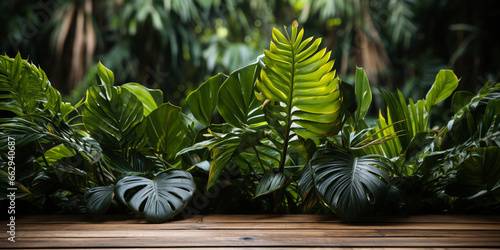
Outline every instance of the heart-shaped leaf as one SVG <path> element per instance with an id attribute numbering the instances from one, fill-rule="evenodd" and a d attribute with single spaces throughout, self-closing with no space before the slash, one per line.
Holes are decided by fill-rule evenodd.
<path id="1" fill-rule="evenodd" d="M 193 179 L 190 173 L 185 171 L 173 169 L 161 173 L 152 179 L 138 176 L 127 176 L 117 182 L 115 191 L 119 200 L 125 204 L 136 213 L 153 222 L 159 223 L 167 220 L 175 216 L 184 208 L 191 199 L 194 193 L 196 187 Z"/>
<path id="2" fill-rule="evenodd" d="M 391 167 L 383 161 L 381 156 L 367 155 L 360 157 L 355 157 L 348 153 L 339 150 L 331 149 L 319 151 L 312 161 L 310 166 L 316 189 L 321 198 L 334 210 L 337 215 L 349 221 L 357 219 L 372 211 L 375 205 L 383 200 L 388 190 L 389 176 L 386 171 L 390 171 Z M 320 163 L 312 164 L 316 162 Z"/>
<path id="3" fill-rule="evenodd" d="M 256 188 L 256 197 L 258 197 L 275 191 L 282 187 L 283 187 L 286 182 L 287 178 L 285 174 L 280 172 L 276 172 L 271 170 L 266 172 Z"/>
<path id="4" fill-rule="evenodd" d="M 88 211 L 91 215 L 93 217 L 97 219 L 101 217 L 107 210 L 112 202 L 114 195 L 114 184 L 109 186 L 101 186 L 90 189 L 85 193 L 84 198 L 85 203 Z"/>

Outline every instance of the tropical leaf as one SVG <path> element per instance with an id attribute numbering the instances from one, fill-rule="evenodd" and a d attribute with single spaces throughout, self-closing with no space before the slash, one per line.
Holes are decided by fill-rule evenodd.
<path id="1" fill-rule="evenodd" d="M 114 82 L 114 73 L 103 65 L 100 61 L 99 61 L 97 69 L 98 79 L 99 80 L 100 80 L 103 85 L 108 86 L 113 86 Z"/>
<path id="2" fill-rule="evenodd" d="M 0 169 L 0 184 L 5 184 L 6 188 L 3 188 L 0 192 L 1 196 L 0 200 L 8 199 L 6 195 L 9 195 L 7 186 L 8 187 L 12 188 L 12 183 L 14 183 L 14 186 L 21 192 L 16 192 L 16 198 L 20 198 L 25 196 L 31 194 L 30 190 L 27 188 L 21 183 L 17 181 L 12 182 L 12 176 L 16 176 L 11 173 L 11 174 Z M 4 169 L 8 170 L 8 166 Z M 7 163 L 4 165 L 7 166 Z"/>
<path id="3" fill-rule="evenodd" d="M 370 107 L 372 99 L 372 94 L 369 82 L 366 74 L 363 68 L 357 67 L 355 77 L 355 92 L 358 104 L 358 108 L 356 109 L 355 116 L 355 120 L 358 121 L 364 119 Z"/>
<path id="4" fill-rule="evenodd" d="M 227 77 L 222 74 L 217 74 L 205 82 L 197 89 L 192 92 L 187 96 L 186 101 L 194 117 L 199 121 L 206 127 L 210 126 L 212 119 L 213 114 L 215 111 L 217 104 L 219 87 L 220 87 L 222 83 Z"/>
<path id="5" fill-rule="evenodd" d="M 114 184 L 109 186 L 101 186 L 92 188 L 87 191 L 84 195 L 84 200 L 88 211 L 93 218 L 99 219 L 107 210 L 111 204 L 113 200 L 114 196 Z"/>
<path id="6" fill-rule="evenodd" d="M 236 127 L 242 127 L 247 125 L 258 124 L 265 122 L 264 115 L 261 108 L 261 103 L 255 98 L 254 86 L 260 70 L 260 65 L 256 62 L 233 72 L 229 76 L 220 87 L 217 101 L 217 105 L 219 112 L 226 122 Z"/>
<path id="7" fill-rule="evenodd" d="M 159 106 L 163 103 L 163 94 L 161 90 L 155 89 L 150 89 L 138 83 L 129 83 L 119 86 L 128 90 L 135 95 L 144 106 L 144 116 L 148 115 Z"/>
<path id="8" fill-rule="evenodd" d="M 271 154 L 266 153 L 266 149 L 261 149 L 255 145 L 261 145 L 261 140 L 266 137 L 265 131 L 256 130 L 248 128 L 232 128 L 227 134 L 220 134 L 213 132 L 212 133 L 213 138 L 211 139 L 195 145 L 196 146 L 205 146 L 211 151 L 212 159 L 207 186 L 208 189 L 215 184 L 220 174 L 232 159 L 238 156 L 247 150 L 251 150 L 258 153 L 256 165 L 263 156 L 268 156 Z"/>
<path id="9" fill-rule="evenodd" d="M 84 125 L 88 131 L 100 131 L 113 137 L 119 141 L 133 132 L 135 126 L 141 122 L 143 118 L 143 105 L 136 96 L 126 89 L 125 88 L 108 86 L 95 86 L 88 89 L 85 102 L 82 113 Z M 104 140 L 98 140 L 101 142 Z"/>
<path id="10" fill-rule="evenodd" d="M 187 133 L 189 132 L 181 117 L 181 108 L 168 103 L 166 103 L 161 105 L 145 118 L 146 127 L 145 132 L 146 139 L 149 145 L 158 153 L 166 154 L 166 159 L 174 159 L 177 153 L 188 145 L 187 140 Z"/>
<path id="11" fill-rule="evenodd" d="M 332 208 L 337 215 L 349 221 L 358 219 L 372 211 L 376 205 L 383 201 L 389 186 L 389 177 L 388 173 L 392 168 L 385 162 L 389 161 L 383 157 L 375 155 L 367 155 L 359 157 L 355 157 L 348 153 L 334 149 L 326 149 L 317 152 L 311 161 L 308 166 L 312 174 L 316 189 L 321 198 Z"/>
<path id="12" fill-rule="evenodd" d="M 329 60 L 331 52 L 326 53 L 326 49 L 318 51 L 321 39 L 317 39 L 312 43 L 313 37 L 302 40 L 304 33 L 303 29 L 298 31 L 298 24 L 294 21 L 291 35 L 286 34 L 286 37 L 275 28 L 272 33 L 273 38 L 269 50 L 265 50 L 264 64 L 256 84 L 258 91 L 255 96 L 264 103 L 266 118 L 269 124 L 276 128 L 282 138 L 283 142 L 280 164 L 280 172 L 282 172 L 286 161 L 289 141 L 297 134 L 305 138 L 325 137 L 337 133 L 340 128 L 340 118 L 342 98 L 339 88 L 340 80 L 332 70 L 334 62 Z"/>
<path id="13" fill-rule="evenodd" d="M 433 106 L 449 97 L 458 85 L 458 79 L 456 75 L 450 70 L 441 70 L 438 74 L 434 83 L 429 91 L 426 96 L 426 105 L 429 110 Z"/>
<path id="14" fill-rule="evenodd" d="M 255 197 L 257 197 L 271 193 L 285 186 L 286 182 L 287 182 L 288 178 L 284 173 L 273 171 L 273 169 L 270 169 L 270 170 L 266 172 L 260 181 L 256 189 Z"/>
<path id="15" fill-rule="evenodd" d="M 155 223 L 163 222 L 173 217 L 183 209 L 191 199 L 194 193 L 196 187 L 193 179 L 190 173 L 185 171 L 173 169 L 163 172 L 159 174 L 151 180 L 140 176 L 127 176 L 120 180 L 116 185 L 115 192 L 119 200 L 125 204 L 131 209 L 145 218 Z"/>
<path id="16" fill-rule="evenodd" d="M 446 187 L 446 193 L 453 196 L 462 197 L 469 197 L 474 195 L 483 190 L 491 191 L 500 185 L 500 147 L 486 147 L 484 148 L 480 148 L 476 150 L 458 166 L 455 182 L 453 182 Z"/>
<path id="17" fill-rule="evenodd" d="M 65 104 L 60 101 L 61 97 L 58 91 L 52 88 L 44 71 L 22 59 L 19 52 L 14 59 L 8 57 L 4 55 L 0 56 L 0 91 L 8 92 L 0 94 L 0 110 L 7 110 L 13 112 L 17 115 L 28 114 L 33 114 L 39 111 L 42 105 L 51 111 L 53 116 L 59 113 L 61 106 Z"/>

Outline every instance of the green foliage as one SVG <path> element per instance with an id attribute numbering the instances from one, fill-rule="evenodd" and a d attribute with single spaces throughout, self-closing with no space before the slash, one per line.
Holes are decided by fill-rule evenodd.
<path id="1" fill-rule="evenodd" d="M 309 182 L 313 182 L 318 194 L 326 204 L 332 208 L 337 215 L 349 221 L 356 220 L 374 211 L 374 207 L 383 203 L 386 194 L 389 187 L 390 179 L 388 174 L 391 170 L 388 160 L 381 156 L 375 155 L 365 155 L 360 157 L 356 157 L 348 153 L 339 150 L 331 149 L 325 149 L 317 152 L 309 162 L 306 171 L 310 171 L 311 178 L 304 176 L 303 185 L 310 186 L 312 184 L 306 184 L 308 178 Z"/>
<path id="2" fill-rule="evenodd" d="M 500 142 L 500 84 L 486 83 L 476 94 L 462 91 L 456 92 L 451 99 L 451 116 L 444 126 L 432 124 L 431 115 L 434 109 L 447 104 L 460 81 L 451 70 L 440 70 L 425 99 L 414 101 L 405 97 L 401 91 L 380 90 L 387 106 L 386 113 L 379 111 L 378 119 L 370 125 L 368 114 L 374 101 L 367 71 L 357 67 L 354 86 L 341 82 L 333 68 L 330 52 L 319 48 L 322 39 L 304 38 L 304 33 L 294 21 L 289 33 L 273 29 L 270 47 L 255 62 L 234 71 L 227 76 L 221 73 L 211 77 L 185 99 L 192 114 L 184 115 L 181 108 L 163 101 L 163 93 L 136 83 L 115 86 L 114 73 L 101 64 L 97 66 L 97 85 L 88 89 L 84 100 L 75 106 L 62 102 L 59 92 L 51 86 L 42 70 L 21 59 L 20 54 L 14 59 L 0 56 L 0 109 L 11 111 L 12 118 L 2 118 L 0 126 L 0 183 L 4 186 L 8 184 L 7 155 L 9 137 L 16 138 L 19 171 L 15 185 L 24 191 L 22 198 L 42 209 L 51 204 L 48 199 L 55 199 L 60 209 L 84 209 L 96 218 L 102 217 L 110 207 L 127 208 L 153 222 L 163 222 L 180 213 L 192 199 L 197 186 L 207 186 L 197 191 L 211 203 L 204 212 L 240 212 L 232 208 L 243 207 L 245 212 L 324 212 L 329 208 L 346 221 L 355 221 L 371 215 L 381 206 L 388 212 L 413 213 L 425 208 L 429 211 L 494 211 L 498 208 L 500 195 L 500 164 L 498 159 Z M 141 21 L 151 19 L 157 29 L 163 26 L 161 13 L 145 12 L 142 6 L 136 14 Z M 199 18 L 195 13 L 184 12 L 181 3 L 167 1 L 168 7 L 194 19 Z"/>
<path id="3" fill-rule="evenodd" d="M 334 62 L 329 60 L 331 52 L 325 53 L 326 49 L 318 51 L 321 39 L 317 39 L 312 43 L 312 37 L 302 40 L 304 32 L 302 28 L 299 33 L 296 21 L 292 27 L 292 32 L 291 36 L 286 37 L 276 29 L 273 29 L 273 40 L 270 45 L 270 49 L 265 51 L 264 66 L 256 85 L 259 91 L 256 95 L 259 100 L 269 102 L 265 105 L 265 110 L 275 115 L 277 129 L 284 142 L 282 158 L 280 169 L 283 165 L 288 143 L 293 136 L 292 131 L 305 138 L 313 138 L 319 136 L 327 136 L 335 134 L 339 129 L 339 114 L 342 101 L 339 88 L 340 81 L 332 70 Z M 291 128 L 294 123 L 298 128 Z"/>
<path id="4" fill-rule="evenodd" d="M 0 127 L 0 141 L 5 142 L 11 138 L 16 139 L 16 150 L 26 161 L 16 161 L 18 169 L 16 185 L 25 191 L 24 199 L 44 208 L 47 197 L 58 197 L 61 208 L 65 207 L 76 208 L 76 204 L 64 204 L 68 202 L 80 201 L 80 206 L 85 205 L 87 211 L 97 218 L 101 217 L 111 205 L 116 193 L 126 205 L 130 205 L 128 200 L 124 200 L 121 192 L 123 176 L 133 175 L 137 178 L 143 178 L 159 171 L 170 170 L 156 177 L 167 189 L 169 195 L 183 198 L 178 200 L 163 196 L 157 197 L 157 202 L 164 203 L 174 202 L 176 208 L 166 213 L 150 212 L 154 204 L 146 205 L 146 210 L 141 212 L 145 217 L 154 221 L 163 221 L 172 217 L 185 207 L 194 193 L 194 181 L 190 174 L 182 170 L 171 170 L 173 165 L 183 167 L 175 158 L 177 151 L 189 145 L 190 131 L 185 123 L 180 108 L 167 103 L 163 104 L 163 96 L 161 91 L 148 89 L 140 85 L 132 83 L 119 87 L 113 86 L 114 81 L 113 72 L 99 64 L 97 71 L 97 80 L 103 84 L 88 88 L 85 101 L 80 108 L 62 102 L 58 91 L 52 88 L 42 71 L 23 60 L 18 56 L 14 59 L 1 56 L 2 91 L 9 93 L 2 96 L 2 104 L 5 109 L 16 111 L 14 118 L 3 118 Z M 7 148 L 2 148 L 1 158 L 7 157 Z M 82 120 L 81 125 L 72 121 Z M 2 174 L 6 165 L 2 164 Z M 2 184 L 8 182 L 2 178 Z"/>
<path id="5" fill-rule="evenodd" d="M 118 198 L 135 212 L 153 222 L 158 223 L 163 222 L 173 217 L 181 211 L 185 207 L 192 197 L 196 187 L 190 173 L 179 170 L 171 170 L 160 173 L 151 180 L 140 176 L 127 176 L 117 182 L 115 191 Z"/>
<path id="6" fill-rule="evenodd" d="M 92 188 L 87 191 L 84 196 L 84 200 L 87 207 L 88 212 L 95 218 L 101 218 L 108 209 L 112 202 L 114 197 L 114 184 L 109 186 L 101 186 Z"/>
<path id="7" fill-rule="evenodd" d="M 355 78 L 355 88 L 356 98 L 358 101 L 358 107 L 355 113 L 355 120 L 358 121 L 364 119 L 370 107 L 372 99 L 372 94 L 368 79 L 366 74 L 362 68 L 357 68 Z"/>

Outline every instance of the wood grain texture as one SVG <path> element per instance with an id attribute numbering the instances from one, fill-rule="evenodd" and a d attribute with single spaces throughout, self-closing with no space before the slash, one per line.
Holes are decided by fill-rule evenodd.
<path id="1" fill-rule="evenodd" d="M 332 215 L 198 215 L 183 220 L 172 221 L 160 224 L 150 223 L 143 219 L 130 216 L 107 216 L 104 221 L 94 222 L 87 216 L 27 216 L 16 219 L 16 243 L 7 241 L 7 234 L 3 233 L 4 237 L 0 238 L 0 249 L 76 249 L 95 248 L 118 249 L 161 249 L 165 248 L 178 249 L 314 249 L 326 247 L 332 249 L 373 249 L 426 248 L 444 249 L 457 248 L 500 248 L 500 216 L 462 215 L 427 215 L 407 217 L 394 217 L 376 218 L 364 223 L 345 223 Z M 2 221 L 0 225 L 6 225 L 8 221 Z"/>

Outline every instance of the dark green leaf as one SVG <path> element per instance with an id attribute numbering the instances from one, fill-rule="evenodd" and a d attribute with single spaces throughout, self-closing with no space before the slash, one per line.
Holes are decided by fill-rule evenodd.
<path id="1" fill-rule="evenodd" d="M 143 177 L 135 176 L 128 176 L 117 182 L 115 191 L 118 199 L 129 207 L 134 211 L 150 221 L 158 223 L 163 222 L 173 217 L 181 211 L 191 199 L 194 193 L 196 187 L 193 178 L 189 172 L 174 169 L 168 171 L 162 172 L 151 180 Z"/>
<path id="2" fill-rule="evenodd" d="M 254 92 L 254 86 L 259 73 L 260 73 L 260 67 L 258 63 L 254 63 L 231 73 L 221 86 L 218 95 L 217 105 L 220 114 L 228 123 L 236 127 L 242 127 L 246 125 L 257 124 L 265 121 L 261 107 L 261 103 L 256 98 Z"/>
<path id="3" fill-rule="evenodd" d="M 218 74 L 212 77 L 201 85 L 200 87 L 192 92 L 187 96 L 186 101 L 194 117 L 199 121 L 206 127 L 207 127 L 211 124 L 212 116 L 215 110 L 217 104 L 219 87 L 226 78 L 226 76 L 222 74 Z"/>
<path id="4" fill-rule="evenodd" d="M 114 137 L 119 140 L 133 132 L 135 126 L 141 122 L 143 118 L 143 105 L 136 96 L 124 88 L 108 86 L 94 86 L 87 90 L 87 95 L 84 107 L 82 112 L 84 126 L 90 131 L 94 130 L 103 132 Z"/>
<path id="5" fill-rule="evenodd" d="M 338 150 L 330 149 L 322 152 L 311 160 L 310 166 L 316 189 L 322 198 L 335 212 L 339 216 L 349 221 L 356 220 L 374 210 L 375 205 L 383 202 L 388 189 L 389 179 L 388 173 L 392 168 L 386 163 L 383 157 L 368 155 L 360 157 L 355 157 L 350 154 Z"/>
<path id="6" fill-rule="evenodd" d="M 148 144 L 157 152 L 165 154 L 167 159 L 174 159 L 179 151 L 187 146 L 188 146 L 187 137 L 188 130 L 181 117 L 181 108 L 168 103 L 166 103 L 161 105 L 148 116 L 145 119 L 146 124 L 145 133 Z"/>
<path id="7" fill-rule="evenodd" d="M 112 202 L 114 195 L 114 184 L 109 186 L 101 186 L 92 188 L 87 191 L 84 196 L 84 200 L 88 211 L 94 219 L 99 219 L 107 210 Z"/>
<path id="8" fill-rule="evenodd" d="M 287 178 L 285 174 L 271 170 L 268 170 L 264 175 L 260 181 L 257 187 L 255 196 L 257 197 L 271 193 L 281 188 L 286 184 Z"/>

